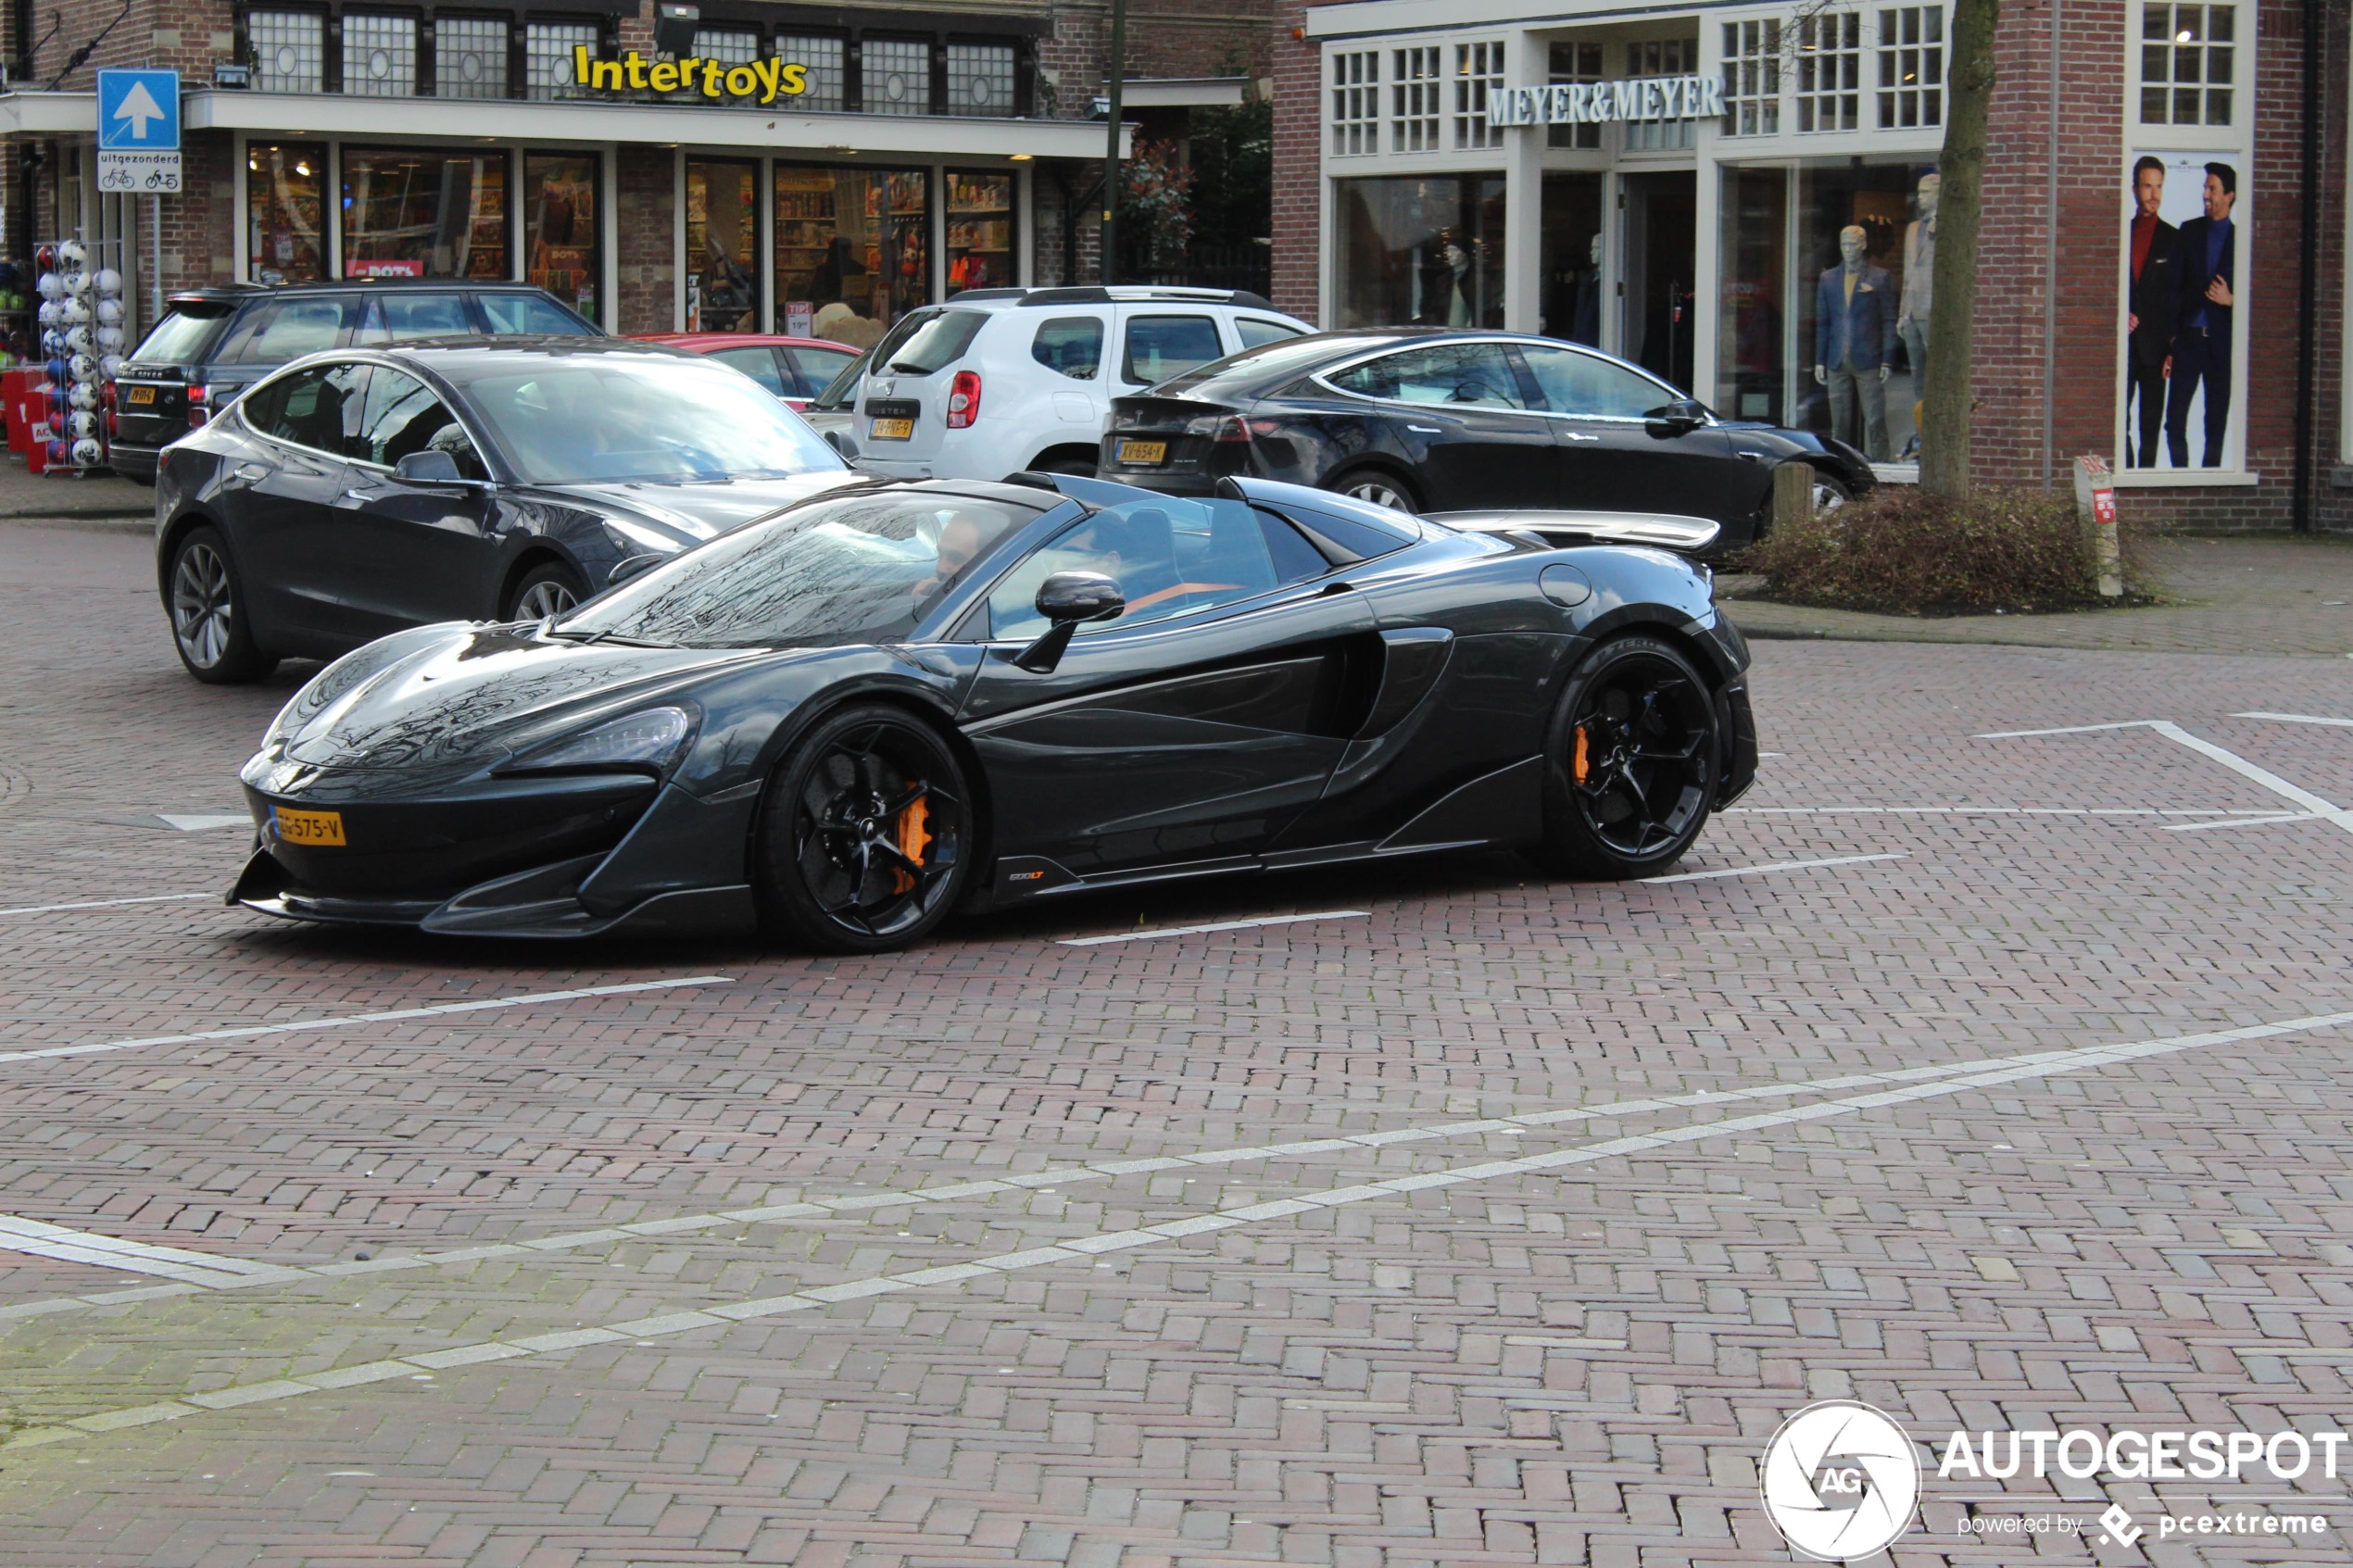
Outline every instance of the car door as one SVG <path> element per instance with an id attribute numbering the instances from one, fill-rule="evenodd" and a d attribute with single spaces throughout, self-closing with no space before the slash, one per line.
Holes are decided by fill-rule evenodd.
<path id="1" fill-rule="evenodd" d="M 1368 657 L 1374 620 L 1361 597 L 1300 533 L 1279 519 L 1239 501 L 1157 498 L 1104 508 L 1077 522 L 1009 570 L 973 613 L 971 635 L 988 644 L 962 719 L 988 778 L 1000 877 L 1100 876 L 1157 866 L 1248 859 L 1319 797 L 1357 722 L 1350 660 Z M 1032 608 L 1039 583 L 1057 571 L 1100 571 L 1120 581 L 1128 607 L 1116 620 L 1081 627 L 1053 671 L 1038 673 L 1013 661 L 1047 627 Z"/>
<path id="2" fill-rule="evenodd" d="M 219 504 L 230 515 L 241 568 L 265 621 L 337 643 L 373 633 L 355 627 L 336 589 L 346 571 L 336 541 L 337 503 L 350 478 L 348 458 L 363 413 L 368 366 L 341 362 L 318 365 L 280 377 L 240 400 L 239 417 L 260 439 L 228 463 L 222 478 L 229 495 Z"/>
<path id="3" fill-rule="evenodd" d="M 1342 370 L 1325 379 L 1343 393 L 1378 402 L 1395 446 L 1408 455 L 1424 507 L 1431 511 L 1554 505 L 1560 484 L 1561 448 L 1547 420 L 1531 408 L 1519 375 L 1500 341 L 1449 341 L 1392 352 Z"/>
<path id="4" fill-rule="evenodd" d="M 1763 471 L 1737 457 L 1727 435 L 1712 423 L 1669 423 L 1648 417 L 1682 396 L 1672 388 L 1603 355 L 1561 345 L 1525 344 L 1515 346 L 1531 375 L 1547 419 L 1562 446 L 1561 482 L 1556 503 L 1566 508 L 1627 511 L 1662 511 L 1710 518 L 1731 529 L 1754 509 Z"/>
<path id="5" fill-rule="evenodd" d="M 466 479 L 487 480 L 488 473 L 469 433 L 442 399 L 416 377 L 387 365 L 372 369 L 346 483 L 334 500 L 331 529 L 335 540 L 337 596 L 375 634 L 403 627 L 493 613 L 497 548 L 488 530 L 493 502 L 487 490 L 408 484 L 393 472 L 400 458 L 427 449 L 447 451 Z"/>

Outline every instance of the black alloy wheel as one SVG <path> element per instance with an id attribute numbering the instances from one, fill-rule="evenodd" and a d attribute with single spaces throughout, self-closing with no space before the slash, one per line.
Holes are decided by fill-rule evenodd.
<path id="1" fill-rule="evenodd" d="M 1381 469 L 1359 469 L 1343 474 L 1329 483 L 1328 488 L 1347 496 L 1410 514 L 1419 514 L 1422 503 L 1413 485 L 1402 477 Z"/>
<path id="2" fill-rule="evenodd" d="M 550 560 L 532 568 L 514 587 L 504 618 L 510 621 L 540 621 L 568 612 L 588 596 L 575 572 L 570 567 Z"/>
<path id="3" fill-rule="evenodd" d="M 971 796 L 961 765 L 942 736 L 914 715 L 887 705 L 858 705 L 824 719 L 796 746 L 772 779 L 762 815 L 761 852 L 763 902 L 776 934 L 799 946 L 834 952 L 876 953 L 908 946 L 927 935 L 951 911 L 964 886 L 973 832 Z"/>
<path id="4" fill-rule="evenodd" d="M 1544 839 L 1537 860 L 1555 874 L 1611 881 L 1655 873 L 1682 857 L 1703 828 L 1718 787 L 1720 744 L 1717 709 L 1707 684 L 1680 650 L 1657 637 L 1636 634 L 1603 645 L 1573 676 L 1554 721 L 1546 771 Z"/>
<path id="5" fill-rule="evenodd" d="M 225 684 L 246 684 L 264 678 L 276 667 L 279 659 L 260 649 L 253 640 L 240 579 L 223 536 L 209 525 L 191 529 L 176 543 L 167 574 L 166 599 L 177 651 L 186 670 L 202 683 Z"/>

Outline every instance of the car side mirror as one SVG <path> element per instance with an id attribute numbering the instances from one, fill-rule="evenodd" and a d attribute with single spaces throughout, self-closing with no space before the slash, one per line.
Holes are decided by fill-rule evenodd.
<path id="1" fill-rule="evenodd" d="M 1072 571 L 1053 573 L 1041 583 L 1034 603 L 1035 611 L 1051 622 L 1049 630 L 1013 658 L 1013 664 L 1038 674 L 1053 671 L 1080 623 L 1114 619 L 1126 608 L 1124 594 L 1114 578 L 1096 571 Z"/>
<path id="2" fill-rule="evenodd" d="M 609 571 L 605 586 L 610 588 L 620 584 L 671 558 L 668 555 L 658 553 L 643 553 L 626 558 L 618 563 Z"/>
<path id="3" fill-rule="evenodd" d="M 1654 436 L 1663 438 L 1681 435 L 1705 424 L 1708 417 L 1705 407 L 1694 399 L 1679 399 L 1645 415 L 1646 431 Z"/>
<path id="4" fill-rule="evenodd" d="M 435 447 L 407 454 L 399 458 L 394 468 L 394 477 L 401 483 L 422 486 L 457 486 L 474 487 L 481 483 L 465 479 L 451 454 Z"/>

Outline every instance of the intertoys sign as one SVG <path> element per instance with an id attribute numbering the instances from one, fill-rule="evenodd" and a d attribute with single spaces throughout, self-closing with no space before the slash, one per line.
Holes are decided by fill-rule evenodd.
<path id="1" fill-rule="evenodd" d="M 1690 76 L 1638 79 L 1490 90 L 1487 102 L 1489 124 L 1498 127 L 1688 119 L 1721 116 L 1724 111 L 1721 80 L 1711 77 Z"/>
<path id="2" fill-rule="evenodd" d="M 574 81 L 592 91 L 673 93 L 692 90 L 714 101 L 751 101 L 763 106 L 772 104 L 780 96 L 798 96 L 806 90 L 807 65 L 772 57 L 740 65 L 693 56 L 649 61 L 634 49 L 612 60 L 595 59 L 585 45 L 575 46 Z"/>

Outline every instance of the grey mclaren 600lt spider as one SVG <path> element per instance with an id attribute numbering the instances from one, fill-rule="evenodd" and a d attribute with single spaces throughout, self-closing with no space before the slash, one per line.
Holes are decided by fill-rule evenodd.
<path id="1" fill-rule="evenodd" d="M 1534 512 L 1423 517 L 1286 483 L 1228 477 L 1211 496 L 1179 497 L 1081 477 L 1028 475 L 1013 482 L 866 482 L 824 491 L 683 552 L 621 562 L 599 596 L 538 620 L 425 625 L 380 639 L 327 666 L 280 714 L 242 774 L 258 840 L 229 898 L 276 916 L 508 937 L 759 931 L 800 948 L 872 953 L 918 942 L 950 915 L 1172 878 L 1287 870 L 1481 848 L 1518 848 L 1558 877 L 1627 879 L 1667 869 L 1756 771 L 1744 640 L 1713 603 L 1702 553 L 1717 527 L 1692 518 Z"/>

